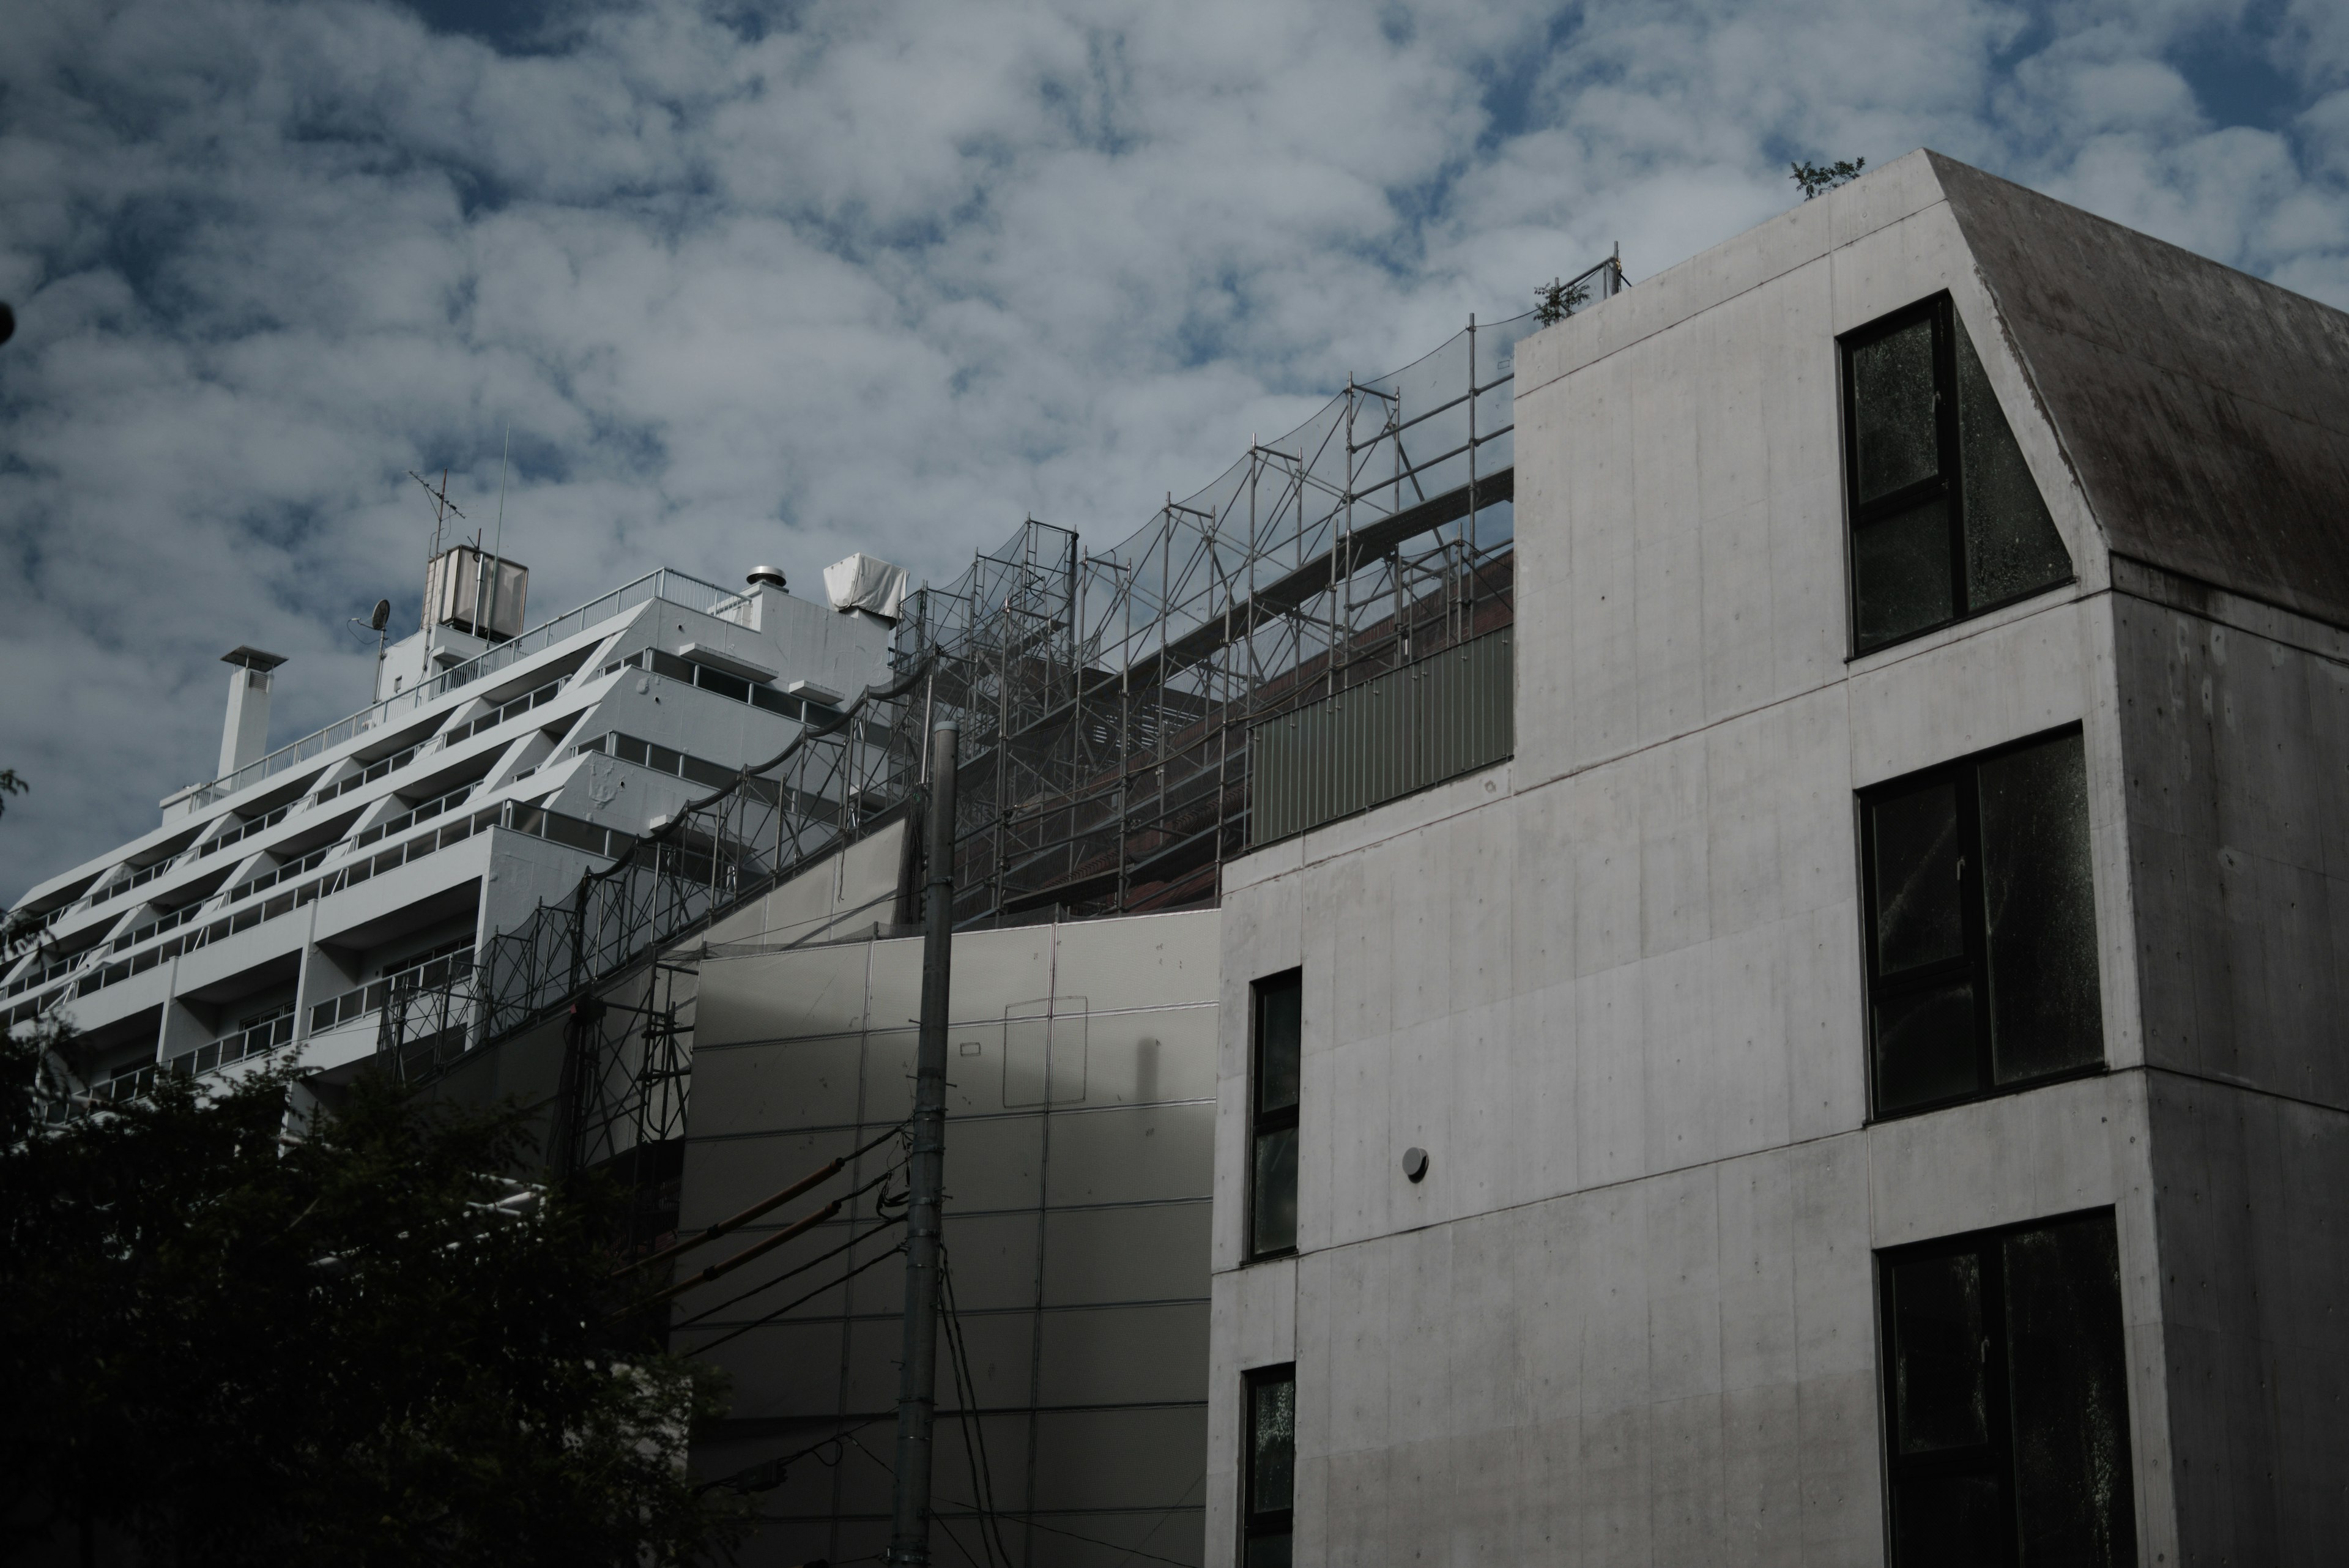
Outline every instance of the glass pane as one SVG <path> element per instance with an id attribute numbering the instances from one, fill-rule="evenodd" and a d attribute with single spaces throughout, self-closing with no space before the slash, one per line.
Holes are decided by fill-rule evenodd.
<path id="1" fill-rule="evenodd" d="M 2012 1562 L 2012 1544 L 1996 1481 L 1986 1475 L 1912 1480 L 1899 1484 L 1895 1492 L 1895 1568 L 1982 1568 Z"/>
<path id="2" fill-rule="evenodd" d="M 1292 1536 L 1288 1532 L 1249 1538 L 1247 1544 L 1246 1562 L 1248 1568 L 1289 1568 L 1292 1562 Z"/>
<path id="3" fill-rule="evenodd" d="M 1889 976 L 1918 965 L 1962 956 L 1964 944 L 1956 782 L 1947 781 L 1914 793 L 1877 802 L 1871 808 L 1875 845 L 1878 974 Z"/>
<path id="4" fill-rule="evenodd" d="M 1857 501 L 1863 504 L 1940 472 L 1935 398 L 1932 322 L 1927 317 L 1852 350 L 1853 402 L 1858 464 Z"/>
<path id="5" fill-rule="evenodd" d="M 1981 1262 L 1978 1254 L 1971 1252 L 1900 1262 L 1892 1268 L 1895 1399 L 1899 1449 L 1904 1456 L 1976 1446 L 1988 1441 L 1987 1380 Z"/>
<path id="6" fill-rule="evenodd" d="M 1972 1093 L 1981 1087 L 1971 983 L 1961 982 L 1888 1000 L 1877 1006 L 1877 1091 L 1878 1113 L 1887 1113 Z"/>
<path id="7" fill-rule="evenodd" d="M 1961 463 L 1963 485 L 1968 603 L 1978 607 L 2018 597 L 2070 577 L 2074 567 L 1961 320 L 1956 322 L 1956 339 Z"/>
<path id="8" fill-rule="evenodd" d="M 2010 1377 L 2023 1563 L 2099 1568 L 2137 1563 L 2124 1345 L 2116 1234 L 2108 1214 L 2012 1236 L 2004 1241 Z"/>
<path id="9" fill-rule="evenodd" d="M 1863 649 L 1949 621 L 1955 614 L 1946 498 L 1937 496 L 1912 509 L 1857 530 L 1854 566 L 1858 647 Z"/>
<path id="10" fill-rule="evenodd" d="M 1257 995 L 1257 1108 L 1259 1113 L 1293 1106 L 1299 1103 L 1301 1022 L 1301 984 L 1293 978 L 1259 987 Z"/>
<path id="11" fill-rule="evenodd" d="M 1251 1385 L 1250 1438 L 1251 1443 L 1250 1511 L 1258 1515 L 1290 1510 L 1293 1506 L 1295 1385 L 1292 1377 Z"/>
<path id="12" fill-rule="evenodd" d="M 1295 1128 L 1260 1135 L 1256 1141 L 1251 1222 L 1251 1251 L 1258 1255 L 1294 1248 L 1296 1241 L 1297 1213 L 1298 1134 Z"/>
<path id="13" fill-rule="evenodd" d="M 1995 1079 L 2009 1082 L 2102 1061 L 2096 940 L 2082 741 L 2074 735 L 1983 763 L 1979 772 L 1989 966 L 1988 982 Z"/>

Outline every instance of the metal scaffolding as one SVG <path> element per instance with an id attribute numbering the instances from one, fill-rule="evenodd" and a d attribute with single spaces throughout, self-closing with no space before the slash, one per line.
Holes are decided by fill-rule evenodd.
<path id="1" fill-rule="evenodd" d="M 475 1047 L 569 1012 L 565 1123 L 573 1164 L 605 1160 L 682 1117 L 684 1082 L 647 1038 L 655 958 L 800 868 L 916 806 L 923 792 L 924 739 L 938 718 L 959 720 L 963 751 L 955 840 L 957 929 L 1212 904 L 1223 860 L 1250 846 L 1252 733 L 1257 726 L 1509 626 L 1513 618 L 1515 348 L 1541 323 L 1534 313 L 1467 328 L 1404 369 L 1349 386 L 1295 431 L 1259 441 L 1197 493 L 1168 500 L 1141 531 L 1096 555 L 1075 534 L 1030 519 L 951 584 L 910 595 L 898 628 L 892 680 L 642 840 L 610 868 L 584 877 L 572 899 L 489 941 L 474 973 L 453 982 Z M 416 1052 L 409 1017 L 444 1042 L 450 1005 L 387 1009 L 385 1050 Z M 1612 258 L 1564 286 L 1568 297 L 1609 297 L 1625 286 Z M 615 1012 L 598 1000 L 606 992 L 636 1000 Z"/>

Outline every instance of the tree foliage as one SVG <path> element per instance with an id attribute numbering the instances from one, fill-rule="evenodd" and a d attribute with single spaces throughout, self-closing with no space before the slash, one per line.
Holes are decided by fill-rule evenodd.
<path id="1" fill-rule="evenodd" d="M 57 1128 L 39 1124 L 36 1081 L 45 1053 L 68 1043 L 16 1039 L 0 1048 L 0 1365 L 12 1412 L 0 1429 L 0 1519 L 9 1553 L 98 1534 L 134 1542 L 149 1563 L 185 1564 L 641 1564 L 681 1563 L 727 1542 L 733 1526 L 683 1473 L 688 1423 L 714 1409 L 709 1376 L 692 1362 L 620 1349 L 607 1325 L 626 1305 L 610 1279 L 609 1203 L 592 1191 L 532 1192 L 499 1174 L 527 1168 L 532 1150 L 518 1114 L 429 1108 L 382 1078 L 361 1076 L 336 1104 L 289 1120 L 297 1071 L 281 1065 L 213 1090 L 167 1074 L 150 1096 Z"/>
<path id="2" fill-rule="evenodd" d="M 1840 161 L 1826 165 L 1813 165 L 1804 161 L 1791 164 L 1793 181 L 1801 188 L 1806 201 L 1847 183 L 1857 178 L 1865 168 L 1865 157 L 1850 161 Z"/>
<path id="3" fill-rule="evenodd" d="M 1587 283 L 1567 284 L 1557 278 L 1537 288 L 1537 317 L 1542 326 L 1553 325 L 1566 318 L 1589 301 L 1589 288 Z"/>

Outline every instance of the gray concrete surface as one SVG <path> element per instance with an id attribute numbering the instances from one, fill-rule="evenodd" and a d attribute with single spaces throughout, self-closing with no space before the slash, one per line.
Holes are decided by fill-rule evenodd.
<path id="1" fill-rule="evenodd" d="M 2349 1366 L 2336 1314 L 2349 1286 L 2339 1215 L 2344 829 L 2344 650 L 2338 628 L 2116 560 L 2107 542 L 2135 492 L 2098 493 L 1998 309 L 1997 277 L 1951 202 L 1944 162 L 1914 154 L 1526 340 L 1517 358 L 1517 753 L 1511 763 L 1252 855 L 1228 867 L 1224 910 L 1206 1535 L 1209 1563 L 1235 1560 L 1241 1372 L 1292 1358 L 1299 1365 L 1299 1563 L 1867 1563 L 1885 1561 L 1873 1253 L 1887 1247 L 2087 1208 L 2113 1208 L 2118 1227 L 2141 1561 L 2321 1563 L 2344 1535 L 2338 1439 L 2322 1428 Z M 2085 736 L 2106 1074 L 1875 1125 L 1868 1116 L 1855 792 L 1921 768 L 2072 722 Z M 2075 565 L 2076 582 L 1861 659 L 1849 659 L 1836 336 L 1944 288 L 1951 295 Z M 1247 983 L 1295 964 L 1306 972 L 1299 1258 L 1242 1266 Z M 2075 246 L 2033 274 L 2038 309 L 2083 260 Z M 1425 1182 L 1406 1182 L 1397 1158 L 1412 1144 L 1433 1156 Z"/>

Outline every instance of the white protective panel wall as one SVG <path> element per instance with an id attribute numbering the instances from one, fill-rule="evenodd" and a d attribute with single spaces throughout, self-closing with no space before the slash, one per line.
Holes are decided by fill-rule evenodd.
<path id="1" fill-rule="evenodd" d="M 952 1387 L 952 1361 L 942 1354 L 936 1480 L 943 1562 L 985 1559 L 970 1512 L 974 1460 L 990 1479 L 1005 1544 L 1023 1563 L 1115 1564 L 1133 1552 L 1195 1563 L 1203 1552 L 1209 1241 L 1219 917 L 1211 911 L 971 932 L 955 939 L 945 1236 L 974 1399 Z M 853 1439 L 801 1466 L 761 1502 L 767 1524 L 742 1561 L 782 1564 L 871 1557 L 885 1543 L 904 1280 L 878 1196 L 904 1190 L 900 1175 L 818 1231 L 679 1303 L 677 1348 L 706 1345 L 735 1380 L 731 1416 L 696 1449 L 697 1469 L 719 1476 L 854 1427 Z M 738 1211 L 827 1159 L 882 1135 L 910 1110 L 920 983 L 919 940 L 852 942 L 704 960 L 700 971 L 692 1119 L 686 1154 L 682 1223 L 690 1230 Z M 831 1194 L 863 1187 L 902 1157 L 893 1141 L 858 1159 L 845 1176 L 743 1231 L 769 1235 Z"/>

